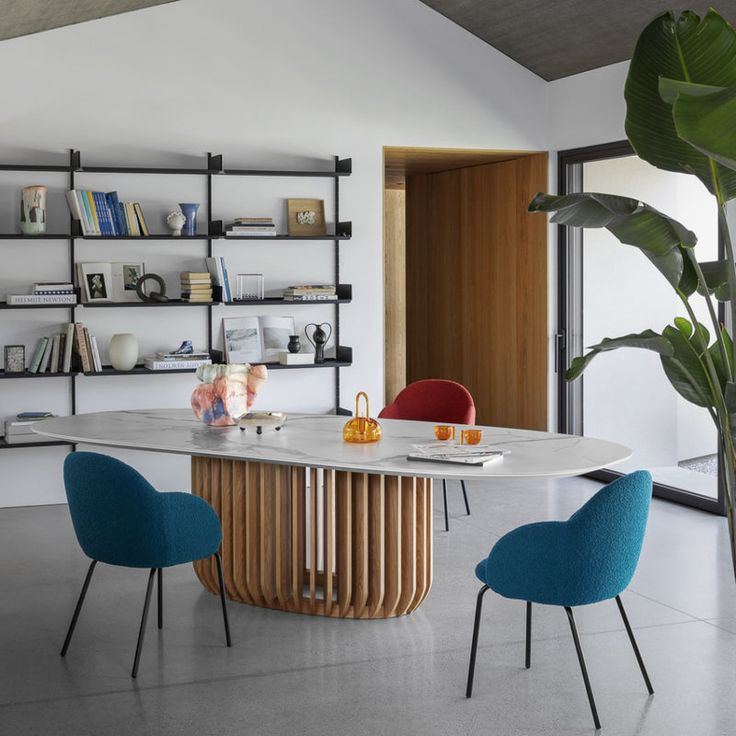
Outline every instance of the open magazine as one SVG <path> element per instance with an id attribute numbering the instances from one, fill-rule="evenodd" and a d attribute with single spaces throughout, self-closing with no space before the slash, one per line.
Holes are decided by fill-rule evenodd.
<path id="1" fill-rule="evenodd" d="M 444 442 L 434 442 L 432 443 L 413 445 L 412 450 L 406 458 L 410 460 L 479 466 L 483 466 L 502 458 L 504 454 L 508 454 L 508 450 L 501 450 L 488 445 L 460 445 Z"/>

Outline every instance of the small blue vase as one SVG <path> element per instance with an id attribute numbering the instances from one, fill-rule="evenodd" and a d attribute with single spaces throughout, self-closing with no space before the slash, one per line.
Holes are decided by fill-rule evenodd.
<path id="1" fill-rule="evenodd" d="M 179 203 L 179 207 L 182 213 L 185 217 L 186 221 L 182 229 L 182 234 L 185 236 L 195 236 L 197 233 L 197 213 L 200 206 L 198 203 Z"/>

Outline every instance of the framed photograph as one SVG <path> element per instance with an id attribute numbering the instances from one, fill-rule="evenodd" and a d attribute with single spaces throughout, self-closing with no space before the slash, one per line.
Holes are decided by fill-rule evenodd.
<path id="1" fill-rule="evenodd" d="M 112 272 L 110 263 L 93 262 L 95 263 L 78 263 L 79 283 L 83 298 L 85 302 L 92 302 L 113 301 L 112 296 Z"/>
<path id="2" fill-rule="evenodd" d="M 261 331 L 259 317 L 237 317 L 235 318 L 223 318 L 223 338 L 226 363 L 233 364 L 256 363 L 263 362 Z"/>
<path id="3" fill-rule="evenodd" d="M 260 323 L 263 348 L 262 353 L 264 362 L 278 362 L 281 352 L 287 351 L 290 336 L 295 334 L 295 326 L 293 317 L 271 317 L 265 316 L 260 318 Z"/>
<path id="4" fill-rule="evenodd" d="M 5 373 L 25 373 L 25 345 L 9 345 L 4 347 L 4 369 Z"/>
<path id="5" fill-rule="evenodd" d="M 116 302 L 139 302 L 140 300 L 137 295 L 136 290 L 138 281 L 145 273 L 145 267 L 143 263 L 122 262 L 110 263 L 111 268 L 112 282 L 112 300 Z"/>
<path id="6" fill-rule="evenodd" d="M 317 199 L 287 199 L 287 218 L 289 235 L 310 235 L 317 236 L 326 234 L 326 228 L 324 210 L 324 201 Z"/>

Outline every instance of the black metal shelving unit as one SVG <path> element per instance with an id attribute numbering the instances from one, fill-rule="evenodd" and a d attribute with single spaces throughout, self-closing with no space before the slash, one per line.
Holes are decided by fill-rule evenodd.
<path id="1" fill-rule="evenodd" d="M 213 345 L 213 307 L 276 306 L 282 307 L 329 306 L 334 307 L 334 326 L 335 358 L 327 359 L 324 363 L 288 366 L 265 362 L 269 370 L 333 369 L 335 373 L 335 413 L 350 414 L 340 407 L 340 369 L 352 365 L 352 349 L 340 343 L 340 306 L 352 302 L 352 284 L 340 284 L 340 244 L 352 238 L 352 222 L 339 220 L 340 179 L 352 175 L 352 160 L 333 157 L 332 169 L 298 170 L 281 170 L 225 168 L 223 156 L 206 153 L 206 167 L 170 167 L 83 166 L 79 150 L 70 150 L 68 165 L 48 165 L 0 163 L 0 171 L 51 173 L 67 173 L 69 189 L 75 189 L 75 175 L 85 173 L 205 176 L 207 193 L 207 231 L 193 236 L 173 236 L 168 233 L 153 233 L 147 236 L 84 236 L 79 223 L 70 218 L 69 233 L 48 233 L 36 236 L 11 233 L 0 233 L 0 241 L 38 241 L 65 240 L 68 245 L 69 278 L 73 283 L 76 279 L 75 244 L 77 240 L 110 241 L 206 241 L 206 256 L 213 256 L 216 241 L 251 241 L 259 243 L 274 241 L 324 241 L 333 243 L 334 282 L 338 285 L 337 299 L 301 302 L 272 297 L 256 300 L 223 302 L 218 292 L 212 302 L 185 302 L 177 299 L 162 303 L 127 302 L 88 304 L 11 305 L 0 301 L 0 310 L 47 309 L 68 310 L 68 322 L 77 322 L 77 310 L 108 308 L 140 308 L 195 307 L 208 309 L 207 342 L 214 359 L 218 357 Z M 331 234 L 316 236 L 227 237 L 225 233 L 222 220 L 212 220 L 213 178 L 238 177 L 330 178 L 334 180 L 335 229 Z M 179 369 L 154 371 L 138 364 L 132 371 L 119 371 L 104 365 L 102 372 L 86 373 L 79 371 L 52 373 L 6 373 L 0 370 L 0 379 L 67 378 L 69 382 L 71 413 L 76 413 L 76 377 L 95 378 L 123 375 L 167 375 L 195 372 Z M 58 441 L 8 443 L 0 436 L 0 450 L 33 447 L 63 446 L 74 447 L 73 443 Z"/>

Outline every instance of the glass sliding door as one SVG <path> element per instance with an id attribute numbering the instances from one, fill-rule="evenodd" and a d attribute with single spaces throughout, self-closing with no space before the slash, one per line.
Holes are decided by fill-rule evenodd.
<path id="1" fill-rule="evenodd" d="M 655 494 L 722 514 L 723 496 L 719 479 L 716 431 L 707 411 L 682 399 L 665 378 L 658 355 L 648 351 L 624 349 L 597 356 L 575 384 L 564 382 L 564 372 L 571 360 L 605 337 L 615 337 L 649 328 L 658 332 L 676 316 L 688 316 L 672 288 L 639 250 L 622 244 L 605 229 L 560 230 L 560 285 L 558 352 L 560 430 L 621 442 L 633 449 L 632 459 L 601 475 L 606 478 L 636 469 L 648 469 L 654 475 Z M 719 253 L 716 202 L 697 178 L 656 169 L 635 156 L 626 143 L 560 153 L 560 192 L 582 191 L 611 193 L 640 199 L 681 222 L 698 236 L 697 254 L 700 261 L 717 260 Z M 693 303 L 698 320 L 712 330 L 705 303 L 695 297 Z"/>

